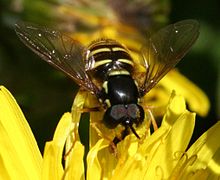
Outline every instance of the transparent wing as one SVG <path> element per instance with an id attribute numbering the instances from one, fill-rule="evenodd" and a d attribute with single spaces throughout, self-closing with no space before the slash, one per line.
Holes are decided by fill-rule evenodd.
<path id="1" fill-rule="evenodd" d="M 148 40 L 146 44 L 142 47 L 141 52 L 141 59 L 144 63 L 146 70 L 145 78 L 143 83 L 140 87 L 140 95 L 142 96 L 144 95 L 159 82 L 159 80 L 171 70 L 181 59 L 187 53 L 198 37 L 199 33 L 199 23 L 194 20 L 184 20 L 173 24 L 169 25 L 164 28 L 160 30 L 150 38 Z"/>
<path id="2" fill-rule="evenodd" d="M 85 66 L 83 60 L 83 54 L 84 48 L 79 42 L 75 41 L 71 38 L 57 31 L 45 28 L 40 27 L 26 23 L 15 24 L 15 30 L 18 36 L 25 45 L 38 55 L 44 60 L 56 68 L 62 71 L 74 80 L 78 84 L 83 87 L 87 90 L 93 93 L 96 93 L 100 90 L 94 85 L 85 71 Z"/>

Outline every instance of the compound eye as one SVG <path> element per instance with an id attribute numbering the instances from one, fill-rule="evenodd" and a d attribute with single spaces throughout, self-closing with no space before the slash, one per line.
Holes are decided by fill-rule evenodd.
<path id="1" fill-rule="evenodd" d="M 125 105 L 114 105 L 111 109 L 111 113 L 110 114 L 113 119 L 118 120 L 126 116 L 127 111 L 125 107 L 123 106 Z"/>
<path id="2" fill-rule="evenodd" d="M 133 119 L 139 118 L 140 116 L 140 112 L 138 106 L 135 104 L 130 104 L 128 107 L 127 112 L 130 118 L 131 117 Z"/>
<path id="3" fill-rule="evenodd" d="M 126 115 L 126 111 L 127 112 L 125 107 L 123 106 L 125 105 L 115 105 L 111 107 L 107 109 L 107 110 L 104 115 L 103 121 L 106 126 L 107 127 L 111 129 L 115 128 L 117 125 L 121 123 Z"/>
<path id="4" fill-rule="evenodd" d="M 133 123 L 137 124 L 135 125 L 138 126 L 143 122 L 144 118 L 144 111 L 142 107 L 140 105 L 136 104 L 130 104 L 129 106 L 128 104 L 127 112 L 129 117 L 132 118 Z"/>

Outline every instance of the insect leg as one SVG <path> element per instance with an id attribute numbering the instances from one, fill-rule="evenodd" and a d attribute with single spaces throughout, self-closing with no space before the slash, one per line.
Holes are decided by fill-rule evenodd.
<path id="1" fill-rule="evenodd" d="M 152 123 L 152 125 L 155 132 L 158 128 L 157 122 L 156 121 L 151 110 L 148 108 L 146 108 L 146 110 L 150 118 L 149 119 L 149 126 L 148 129 Z"/>
<path id="2" fill-rule="evenodd" d="M 100 111 L 103 109 L 100 107 L 91 107 L 93 108 L 86 107 L 82 107 L 84 108 L 80 109 L 80 112 L 84 113 L 87 112 L 95 112 Z"/>

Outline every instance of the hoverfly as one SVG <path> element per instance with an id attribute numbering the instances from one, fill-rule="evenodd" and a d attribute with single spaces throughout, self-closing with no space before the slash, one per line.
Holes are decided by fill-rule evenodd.
<path id="1" fill-rule="evenodd" d="M 122 140 L 131 132 L 138 138 L 140 138 L 135 129 L 143 122 L 145 114 L 143 107 L 139 104 L 139 100 L 157 84 L 183 57 L 189 50 L 199 36 L 199 23 L 194 20 L 185 20 L 166 26 L 150 37 L 140 50 L 140 59 L 146 71 L 144 74 L 142 83 L 137 83 L 133 72 L 135 71 L 136 65 L 131 56 L 128 49 L 123 45 L 112 39 L 101 39 L 94 41 L 86 47 L 68 36 L 58 31 L 23 23 L 17 24 L 15 29 L 18 36 L 25 45 L 47 62 L 56 68 L 62 71 L 71 78 L 81 87 L 95 95 L 104 109 L 103 123 L 110 129 L 115 129 L 120 123 L 124 128 L 121 139 L 116 137 L 112 140 L 115 145 Z M 98 80 L 100 85 L 94 82 L 93 79 Z"/>

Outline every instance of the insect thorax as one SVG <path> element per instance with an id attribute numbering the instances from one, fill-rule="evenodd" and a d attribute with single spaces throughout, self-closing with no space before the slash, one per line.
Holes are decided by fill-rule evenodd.
<path id="1" fill-rule="evenodd" d="M 130 74 L 132 72 L 134 64 L 132 59 L 127 49 L 119 43 L 117 41 L 109 39 L 102 39 L 91 43 L 88 47 L 86 54 L 85 52 L 85 57 L 86 71 L 90 74 L 95 78 L 102 81 L 106 79 L 110 72 L 115 71 L 126 71 Z"/>

